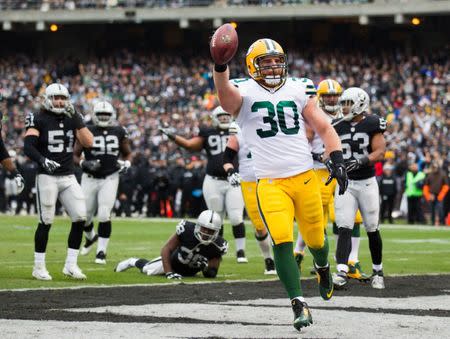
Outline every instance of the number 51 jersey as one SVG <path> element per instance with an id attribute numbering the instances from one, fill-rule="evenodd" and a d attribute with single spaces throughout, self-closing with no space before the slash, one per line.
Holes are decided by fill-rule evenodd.
<path id="1" fill-rule="evenodd" d="M 273 93 L 265 89 L 252 79 L 239 79 L 231 80 L 232 84 L 237 87 L 241 94 L 243 102 L 236 121 L 241 128 L 243 136 L 251 151 L 255 173 L 258 179 L 267 178 L 286 178 L 305 172 L 313 168 L 313 163 L 310 146 L 306 137 L 305 122 L 302 113 L 309 97 L 306 93 L 306 83 L 300 79 L 294 78 L 287 78 L 285 84 Z"/>
<path id="2" fill-rule="evenodd" d="M 25 124 L 27 131 L 30 127 L 39 131 L 38 143 L 37 148 L 41 155 L 62 165 L 51 174 L 49 174 L 40 167 L 37 173 L 58 176 L 74 174 L 73 155 L 73 150 L 76 134 L 76 122 L 74 117 L 69 117 L 63 114 L 59 115 L 43 110 L 35 114 L 31 112 L 26 118 Z"/>
<path id="3" fill-rule="evenodd" d="M 94 136 L 94 140 L 92 148 L 83 148 L 84 154 L 86 160 L 100 160 L 100 169 L 92 176 L 96 177 L 103 178 L 119 170 L 117 163 L 120 153 L 120 146 L 125 139 L 128 138 L 128 134 L 125 128 L 118 126 L 105 127 L 105 128 L 94 125 L 89 125 L 87 126 Z"/>

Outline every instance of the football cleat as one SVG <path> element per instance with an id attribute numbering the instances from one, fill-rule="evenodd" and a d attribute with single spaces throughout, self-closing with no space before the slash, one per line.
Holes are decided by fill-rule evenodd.
<path id="1" fill-rule="evenodd" d="M 248 260 L 245 255 L 245 251 L 241 249 L 242 250 L 238 250 L 236 256 L 237 258 L 237 262 L 240 263 L 248 263 Z"/>
<path id="2" fill-rule="evenodd" d="M 91 251 L 94 244 L 98 239 L 98 234 L 96 234 L 93 238 L 92 240 L 86 239 L 84 246 L 82 247 L 80 251 L 80 255 L 86 255 Z"/>
<path id="3" fill-rule="evenodd" d="M 366 282 L 370 281 L 370 277 L 361 270 L 361 267 L 359 262 L 354 262 L 350 261 L 348 262 L 349 272 L 347 272 L 347 277 L 350 279 L 354 279 L 358 280 L 362 282 Z"/>
<path id="4" fill-rule="evenodd" d="M 120 262 L 119 262 L 114 270 L 116 272 L 121 272 L 126 270 L 135 266 L 134 263 L 139 259 L 135 258 L 129 258 Z"/>
<path id="5" fill-rule="evenodd" d="M 306 327 L 312 324 L 313 324 L 311 313 L 306 303 L 299 300 L 299 299 L 296 298 L 291 300 L 292 309 L 294 313 L 294 322 L 293 324 L 295 328 L 300 332 L 302 327 Z"/>
<path id="6" fill-rule="evenodd" d="M 376 271 L 374 270 L 371 278 L 371 282 L 372 288 L 377 289 L 385 289 L 384 276 L 383 271 Z"/>
<path id="7" fill-rule="evenodd" d="M 328 300 L 332 297 L 334 289 L 333 279 L 331 273 L 329 264 L 325 267 L 317 267 L 315 263 L 314 264 L 316 271 L 317 279 L 319 286 L 319 291 L 321 296 L 324 300 Z"/>
<path id="8" fill-rule="evenodd" d="M 63 272 L 63 274 L 74 279 L 81 280 L 83 280 L 87 278 L 85 274 L 83 274 L 81 270 L 78 266 L 77 264 L 74 264 L 70 266 L 65 265 L 62 272 Z"/>
<path id="9" fill-rule="evenodd" d="M 47 281 L 52 280 L 52 278 L 44 265 L 40 266 L 35 266 L 33 267 L 32 276 L 37 279 Z"/>
<path id="10" fill-rule="evenodd" d="M 346 286 L 348 282 L 348 280 L 346 272 L 340 271 L 334 274 L 333 274 L 332 278 L 334 286 L 334 288 L 338 290 L 341 289 L 345 289 Z"/>
<path id="11" fill-rule="evenodd" d="M 294 252 L 294 257 L 296 261 L 298 268 L 301 269 L 301 264 L 303 260 L 305 255 L 304 251 L 300 251 L 302 252 Z"/>
<path id="12" fill-rule="evenodd" d="M 273 259 L 271 258 L 266 258 L 265 261 L 265 269 L 264 274 L 267 275 L 276 275 L 277 273 L 275 268 L 275 264 Z"/>
<path id="13" fill-rule="evenodd" d="M 102 251 L 101 251 L 96 254 L 96 256 L 95 263 L 104 265 L 105 263 L 106 265 L 106 254 Z"/>

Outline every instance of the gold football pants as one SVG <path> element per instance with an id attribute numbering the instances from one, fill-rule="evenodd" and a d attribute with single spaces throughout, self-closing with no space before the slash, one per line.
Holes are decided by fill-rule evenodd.
<path id="1" fill-rule="evenodd" d="M 268 230 L 275 245 L 288 242 L 293 242 L 293 222 L 295 217 L 303 238 L 307 246 L 316 249 L 322 248 L 324 244 L 323 217 L 321 196 L 320 191 L 320 185 L 316 175 L 313 170 L 310 170 L 288 178 L 272 179 L 259 179 L 257 186 L 257 190 L 258 206 L 262 219 Z"/>

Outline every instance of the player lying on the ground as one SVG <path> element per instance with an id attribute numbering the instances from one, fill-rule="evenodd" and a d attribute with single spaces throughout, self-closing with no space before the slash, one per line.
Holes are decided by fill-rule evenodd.
<path id="1" fill-rule="evenodd" d="M 205 278 L 213 278 L 217 275 L 221 260 L 223 255 L 227 252 L 228 244 L 219 234 L 222 225 L 222 221 L 218 213 L 211 210 L 205 210 L 199 216 L 195 223 L 182 219 L 176 227 L 176 233 L 171 236 L 161 250 L 161 256 L 150 261 L 145 259 L 130 258 L 120 262 L 115 269 L 116 272 L 122 272 L 132 267 L 136 267 L 143 273 L 150 275 L 164 275 L 169 279 L 182 279 L 183 276 L 195 276 L 200 270 Z"/>

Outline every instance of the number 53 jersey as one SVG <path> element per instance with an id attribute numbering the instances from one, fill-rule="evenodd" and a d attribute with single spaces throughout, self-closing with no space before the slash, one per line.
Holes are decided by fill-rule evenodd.
<path id="1" fill-rule="evenodd" d="M 368 114 L 360 121 L 356 123 L 345 121 L 339 123 L 334 127 L 341 141 L 344 160 L 346 162 L 353 159 L 360 159 L 369 155 L 372 151 L 371 143 L 374 135 L 380 133 L 384 133 L 386 129 L 386 120 L 374 114 Z M 350 180 L 360 180 L 369 178 L 375 176 L 375 169 L 374 165 L 368 165 L 347 173 Z"/>
<path id="2" fill-rule="evenodd" d="M 243 99 L 242 105 L 236 120 L 241 128 L 243 136 L 251 151 L 255 173 L 258 179 L 267 178 L 286 178 L 305 172 L 313 168 L 313 163 L 310 146 L 306 137 L 305 124 L 302 113 L 308 99 L 306 92 L 306 83 L 300 79 L 294 78 L 288 78 L 283 86 L 273 93 L 265 89 L 252 79 L 239 79 L 231 80 L 232 84 L 238 88 Z"/>

